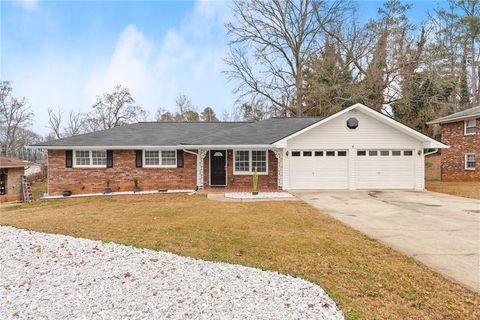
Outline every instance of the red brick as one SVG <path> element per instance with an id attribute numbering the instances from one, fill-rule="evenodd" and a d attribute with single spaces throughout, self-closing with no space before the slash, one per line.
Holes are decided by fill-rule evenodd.
<path id="1" fill-rule="evenodd" d="M 441 141 L 451 147 L 448 149 L 442 149 L 441 154 L 441 160 L 442 180 L 447 181 L 480 181 L 480 168 L 479 164 L 480 156 L 480 119 L 477 119 L 476 124 L 476 135 L 464 135 L 464 121 L 442 124 L 441 127 Z M 476 154 L 477 167 L 476 170 L 465 170 L 465 153 L 472 153 Z"/>

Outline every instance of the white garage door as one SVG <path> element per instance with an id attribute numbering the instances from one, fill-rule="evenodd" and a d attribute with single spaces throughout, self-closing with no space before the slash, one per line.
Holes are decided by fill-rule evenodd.
<path id="1" fill-rule="evenodd" d="M 414 158 L 412 150 L 357 150 L 355 157 L 355 186 L 359 189 L 413 189 L 415 185 L 415 181 Z"/>
<path id="2" fill-rule="evenodd" d="M 290 188 L 295 189 L 348 189 L 348 152 L 345 150 L 295 150 L 291 151 L 290 164 Z"/>

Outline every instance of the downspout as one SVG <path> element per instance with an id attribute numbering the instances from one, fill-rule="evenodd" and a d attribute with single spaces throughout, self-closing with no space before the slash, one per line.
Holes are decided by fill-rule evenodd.
<path id="1" fill-rule="evenodd" d="M 428 152 L 429 153 L 424 153 L 424 156 L 427 156 L 438 152 L 439 149 L 437 148 L 435 148 L 434 151 Z"/>

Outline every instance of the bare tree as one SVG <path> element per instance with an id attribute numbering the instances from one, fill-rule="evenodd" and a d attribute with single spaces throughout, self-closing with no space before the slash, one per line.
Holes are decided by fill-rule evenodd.
<path id="1" fill-rule="evenodd" d="M 257 98 L 268 99 L 274 107 L 282 109 L 281 113 L 301 116 L 304 111 L 304 96 L 303 92 L 304 76 L 303 71 L 308 60 L 320 45 L 321 25 L 331 23 L 337 16 L 342 14 L 345 2 L 338 0 L 332 1 L 320 0 L 316 1 L 310 0 L 293 1 L 289 0 L 253 0 L 249 1 L 237 0 L 233 4 L 234 21 L 226 24 L 230 41 L 230 51 L 225 60 L 229 68 L 225 72 L 229 79 L 237 82 L 236 92 L 243 98 L 248 96 L 249 100 Z"/>
<path id="2" fill-rule="evenodd" d="M 65 127 L 64 128 L 64 135 L 67 136 L 74 136 L 83 133 L 84 131 L 83 114 L 79 112 L 71 111 L 70 111 L 68 119 Z"/>
<path id="3" fill-rule="evenodd" d="M 52 108 L 49 108 L 48 111 L 49 118 L 49 122 L 48 126 L 51 131 L 51 135 L 54 139 L 58 139 L 62 137 L 61 127 L 62 121 L 62 111 L 58 107 L 56 111 Z"/>
<path id="4" fill-rule="evenodd" d="M 30 107 L 27 103 L 25 98 L 19 99 L 12 96 L 12 87 L 10 81 L 0 81 L 0 136 L 2 148 L 6 154 L 12 154 L 24 145 L 25 141 L 23 139 L 19 139 L 19 134 L 29 126 L 32 122 L 34 114 Z"/>
<path id="5" fill-rule="evenodd" d="M 135 101 L 128 88 L 116 85 L 112 93 L 107 93 L 97 96 L 97 101 L 92 107 L 93 110 L 86 115 L 86 119 L 87 125 L 90 131 L 108 129 L 132 122 L 144 120 L 148 114 L 146 110 L 135 104 Z"/>

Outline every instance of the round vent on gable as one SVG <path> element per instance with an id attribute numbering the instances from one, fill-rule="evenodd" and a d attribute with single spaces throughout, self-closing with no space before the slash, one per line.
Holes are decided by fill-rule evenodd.
<path id="1" fill-rule="evenodd" d="M 355 129 L 357 128 L 359 123 L 357 119 L 358 118 L 352 117 L 348 119 L 346 124 L 349 129 Z"/>

